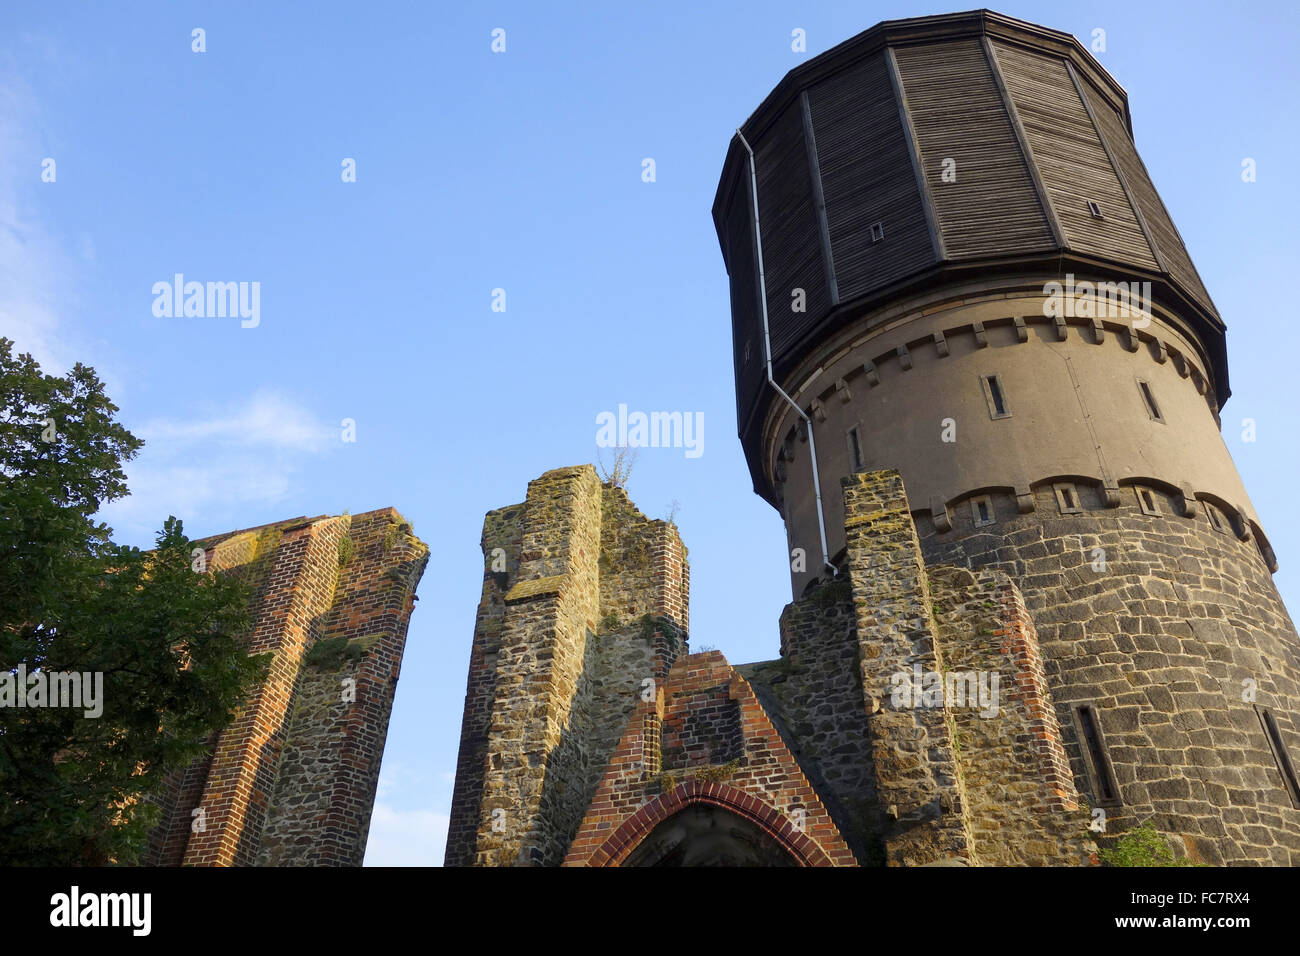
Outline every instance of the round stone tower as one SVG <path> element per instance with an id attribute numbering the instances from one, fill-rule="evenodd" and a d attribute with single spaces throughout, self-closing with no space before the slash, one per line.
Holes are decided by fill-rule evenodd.
<path id="1" fill-rule="evenodd" d="M 837 572 L 846 540 L 839 480 L 852 472 L 894 468 L 901 474 L 927 564 L 1001 568 L 1019 585 L 1038 629 L 1060 722 L 1080 791 L 1115 818 L 1151 819 L 1206 862 L 1300 864 L 1300 790 L 1291 754 L 1300 753 L 1300 641 L 1272 581 L 1276 558 L 1223 441 L 1217 412 L 1229 396 L 1224 326 L 1134 146 L 1126 93 L 1073 36 L 993 13 L 978 12 L 882 23 L 789 72 L 744 124 L 730 144 L 713 211 L 731 287 L 738 425 L 756 492 L 781 511 L 788 531 L 794 597 Z"/>

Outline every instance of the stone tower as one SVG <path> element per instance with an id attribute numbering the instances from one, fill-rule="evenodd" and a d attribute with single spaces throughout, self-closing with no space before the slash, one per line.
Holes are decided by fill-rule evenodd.
<path id="1" fill-rule="evenodd" d="M 1046 715 L 1058 730 L 1073 786 L 1100 815 L 1103 836 L 1149 820 L 1184 854 L 1213 863 L 1300 863 L 1300 792 L 1291 755 L 1300 752 L 1300 641 L 1272 580 L 1276 558 L 1220 434 L 1219 410 L 1229 395 L 1224 325 L 1135 148 L 1126 93 L 1073 36 L 985 11 L 882 23 L 789 72 L 741 127 L 729 149 L 712 211 L 730 280 L 739 432 L 756 492 L 780 511 L 787 527 L 795 602 L 788 611 L 784 650 L 797 638 L 797 611 L 829 581 L 848 582 L 856 602 L 867 699 L 885 694 L 887 674 L 936 655 L 908 637 L 891 645 L 887 589 L 875 588 L 882 555 L 864 553 L 863 527 L 877 528 L 891 501 L 910 519 L 931 597 L 937 575 L 1001 573 L 1022 599 L 1041 653 Z M 868 718 L 880 725 L 896 716 L 884 709 Z M 872 601 L 874 617 L 863 619 L 860 599 Z M 879 499 L 863 511 L 862 493 Z"/>
<path id="2" fill-rule="evenodd" d="M 1228 394 L 1223 325 L 1134 148 L 1125 93 L 1073 37 L 985 11 L 880 24 L 791 72 L 735 135 L 713 209 L 731 286 L 739 431 L 756 489 L 787 523 L 794 599 L 780 616 L 780 657 L 733 667 L 719 651 L 687 652 L 687 554 L 674 526 L 647 519 L 588 466 L 550 471 L 530 484 L 525 502 L 487 514 L 483 534 L 484 584 L 473 640 L 446 861 L 450 865 L 682 866 L 1089 865 L 1134 826 L 1154 826 L 1177 855 L 1214 863 L 1300 864 L 1300 790 L 1291 756 L 1298 744 L 1300 642 L 1270 578 L 1276 561 L 1219 433 L 1218 410 Z M 743 569 L 727 599 L 748 599 Z"/>

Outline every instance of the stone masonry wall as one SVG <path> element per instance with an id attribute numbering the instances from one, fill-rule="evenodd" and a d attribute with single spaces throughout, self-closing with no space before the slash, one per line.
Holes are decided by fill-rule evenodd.
<path id="1" fill-rule="evenodd" d="M 1088 865 L 1096 862 L 1096 848 L 1088 832 L 1090 817 L 1079 801 L 1062 741 L 1033 624 L 1013 583 L 1002 573 L 939 566 L 928 569 L 931 597 L 946 669 L 945 705 L 952 720 L 954 743 L 964 792 L 967 823 L 982 865 Z"/>
<path id="2" fill-rule="evenodd" d="M 213 752 L 174 778 L 172 790 L 160 800 L 165 815 L 151 837 L 145 861 L 153 865 L 228 865 L 325 863 L 360 865 L 387 724 L 416 584 L 428 553 L 392 508 L 356 516 L 303 518 L 202 541 L 209 572 L 240 575 L 251 586 L 253 627 L 247 642 L 250 654 L 272 654 L 267 678 L 213 744 Z M 303 672 L 324 635 L 358 665 L 356 701 L 329 719 L 308 701 L 323 694 Z M 340 565 L 355 532 L 368 547 L 376 536 L 383 555 L 363 555 L 354 569 L 340 576 Z M 303 704 L 292 734 L 288 724 L 297 704 Z M 315 751 L 310 759 L 302 759 L 302 748 Z M 291 746 L 289 760 L 282 759 L 287 740 Z M 312 801 L 325 799 L 324 812 Z"/>
<path id="3" fill-rule="evenodd" d="M 1257 706 L 1270 706 L 1292 755 L 1300 752 L 1300 641 L 1270 578 L 1269 558 L 1231 507 L 1152 484 L 1143 500 L 1136 485 L 1109 490 L 1077 480 L 1077 512 L 1064 512 L 1050 483 L 1032 490 L 1032 495 L 990 494 L 993 524 L 976 527 L 968 501 L 950 505 L 951 531 L 937 531 L 927 513 L 917 516 L 926 563 L 1002 570 L 1018 585 L 1037 630 L 1058 721 L 1077 787 L 1094 807 L 1103 802 L 1083 757 L 1073 705 L 1092 702 L 1120 792 L 1119 804 L 1106 807 L 1107 830 L 1099 843 L 1147 820 L 1173 838 L 1177 852 L 1212 864 L 1300 864 L 1300 810 L 1293 806 L 1257 714 Z"/>
<path id="4" fill-rule="evenodd" d="M 583 790 L 582 718 L 575 699 L 599 609 L 597 564 L 600 538 L 600 492 L 594 472 L 570 469 L 550 472 L 530 483 L 515 584 L 505 596 L 506 609 L 488 745 L 482 804 L 477 830 L 476 863 L 543 865 L 563 849 L 559 846 L 574 797 Z"/>
<path id="5" fill-rule="evenodd" d="M 472 652 L 446 859 L 448 865 L 559 865 L 641 692 L 661 679 L 686 644 L 689 574 L 681 541 L 672 525 L 647 519 L 633 507 L 622 490 L 601 485 L 590 465 L 551 471 L 531 483 L 525 503 L 487 515 L 484 532 L 485 579 Z"/>
<path id="6" fill-rule="evenodd" d="M 949 819 L 930 840 L 942 847 L 946 829 L 964 825 L 973 858 L 985 865 L 1085 865 L 1096 862 L 1086 809 L 1080 805 L 1047 684 L 1034 626 L 1017 589 L 1005 574 L 932 565 L 914 578 L 913 599 L 928 606 L 934 631 L 918 627 L 923 652 L 897 657 L 897 671 L 877 663 L 864 671 L 862 661 L 880 661 L 890 649 L 866 650 L 880 631 L 874 618 L 860 646 L 850 569 L 848 579 L 823 584 L 782 613 L 782 659 L 738 667 L 784 724 L 795 754 L 863 865 L 932 862 L 940 857 L 922 847 L 886 858 L 886 840 L 896 841 L 899 828 L 879 793 L 901 794 Z M 917 562 L 916 546 L 908 540 L 892 472 L 866 478 L 867 495 L 854 495 L 858 515 L 870 501 L 878 533 L 862 539 L 856 566 L 889 582 L 887 567 Z M 927 744 L 904 747 L 910 736 L 899 736 L 896 715 L 920 712 L 944 722 L 952 760 L 947 773 L 959 783 L 945 794 L 948 778 L 926 772 L 923 760 L 932 759 Z M 892 690 L 895 675 L 913 680 L 918 663 L 923 671 L 963 680 L 948 689 L 974 692 L 940 695 L 937 710 L 909 711 L 916 701 L 894 702 Z M 878 782 L 872 743 L 891 754 L 886 777 Z M 976 688 L 982 676 L 987 694 L 982 709 Z M 895 601 L 907 595 L 900 587 L 888 596 Z M 917 596 L 923 578 L 926 597 Z"/>
<path id="7" fill-rule="evenodd" d="M 487 513 L 480 545 L 486 560 L 482 596 L 478 609 L 471 651 L 455 783 L 450 814 L 445 860 L 447 865 L 471 865 L 474 861 L 487 760 L 487 746 L 496 692 L 497 669 L 505 623 L 505 596 L 510 591 L 511 577 L 508 566 L 518 567 L 518 557 L 522 549 L 522 525 L 526 506 L 521 504 Z"/>
<path id="8" fill-rule="evenodd" d="M 955 858 L 976 864 L 972 839 L 964 820 L 964 799 L 949 719 L 945 710 L 920 707 L 894 708 L 888 705 L 892 674 L 913 671 L 913 664 L 930 673 L 944 670 L 925 569 L 903 486 L 897 472 L 881 471 L 853 475 L 842 479 L 847 540 L 846 560 L 861 652 L 861 671 L 880 805 L 890 822 L 884 833 L 886 860 L 891 865 L 917 865 Z"/>
<path id="9" fill-rule="evenodd" d="M 748 679 L 789 741 L 789 745 L 859 861 L 864 865 L 884 865 L 883 833 L 885 823 L 877 793 L 867 710 L 864 702 L 859 640 L 849 586 L 844 581 L 825 584 L 806 597 L 787 606 L 781 615 L 781 659 L 736 667 Z"/>
<path id="10" fill-rule="evenodd" d="M 487 571 L 474 648 L 490 675 L 471 667 L 455 807 L 476 830 L 468 851 L 454 811 L 448 864 L 619 865 L 663 822 L 699 802 L 736 813 L 786 847 L 802 864 L 1090 865 L 1098 847 L 1149 818 L 1190 856 L 1212 862 L 1291 862 L 1294 811 L 1260 724 L 1257 707 L 1270 707 L 1293 746 L 1294 631 L 1280 604 L 1231 596 L 1267 594 L 1269 558 L 1227 509 L 1217 521 L 1167 490 L 1115 508 L 1113 493 L 1079 484 L 1076 513 L 1049 485 L 1028 509 L 1023 496 L 989 494 L 992 512 L 953 508 L 951 532 L 938 532 L 922 511 L 916 524 L 897 472 L 859 473 L 843 480 L 847 541 L 839 580 L 817 588 L 782 614 L 782 659 L 733 668 L 707 654 L 685 658 L 685 626 L 662 612 L 685 604 L 686 562 L 674 529 L 639 515 L 619 490 L 602 487 L 588 467 L 548 473 L 531 485 L 526 503 L 488 516 L 483 545 L 514 548 L 504 572 Z M 1122 799 L 1104 808 L 1104 833 L 1089 833 L 1097 797 L 1072 704 L 1093 704 Z M 924 675 L 942 688 L 938 702 L 897 699 L 900 678 Z M 793 842 L 791 813 L 816 804 L 819 838 Z M 754 761 L 765 751 L 782 766 L 783 793 L 773 797 L 773 773 Z"/>

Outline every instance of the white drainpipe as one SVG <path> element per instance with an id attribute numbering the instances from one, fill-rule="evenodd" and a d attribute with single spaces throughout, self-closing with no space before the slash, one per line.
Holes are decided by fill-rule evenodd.
<path id="1" fill-rule="evenodd" d="M 813 423 L 807 414 L 786 393 L 773 378 L 765 279 L 759 219 L 758 192 L 754 152 L 738 128 L 736 134 L 748 153 L 753 201 L 753 216 L 757 253 L 757 261 L 760 286 L 760 300 L 762 317 L 767 381 L 800 417 L 807 427 L 823 564 L 838 576 L 838 570 L 829 560 L 819 477 Z"/>

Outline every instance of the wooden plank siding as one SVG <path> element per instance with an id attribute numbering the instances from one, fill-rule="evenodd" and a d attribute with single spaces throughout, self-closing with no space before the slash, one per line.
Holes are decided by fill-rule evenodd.
<path id="1" fill-rule="evenodd" d="M 950 260 L 960 260 L 1046 250 L 1056 244 L 979 39 L 967 39 L 947 43 L 894 49 L 903 88 L 945 250 Z M 956 164 L 956 182 L 943 183 L 943 159 L 952 158 Z"/>
<path id="2" fill-rule="evenodd" d="M 1070 249 L 1155 270 L 1159 267 L 1133 209 L 1063 61 L 995 41 L 990 44 L 1028 140 L 1032 155 Z M 1098 203 L 1104 218 L 1093 218 L 1088 206 L 1089 200 Z"/>
<path id="3" fill-rule="evenodd" d="M 820 227 L 816 211 L 801 103 L 797 100 L 788 106 L 758 144 L 754 144 L 759 196 L 759 209 L 771 344 L 774 356 L 790 349 L 807 330 L 813 317 L 822 317 L 832 305 L 821 250 Z M 792 311 L 794 289 L 805 290 L 804 312 Z"/>
<path id="4" fill-rule="evenodd" d="M 788 378 L 828 339 L 898 297 L 930 295 L 951 281 L 991 288 L 1069 271 L 1115 278 L 1151 278 L 1154 298 L 1186 315 L 1204 342 L 1220 403 L 1228 394 L 1223 324 L 1133 143 L 1125 92 L 1075 37 L 985 11 L 883 23 L 791 70 L 742 126 L 754 153 L 773 370 L 782 387 L 797 388 Z M 712 209 L 730 280 L 738 427 L 757 492 L 775 502 L 769 480 L 753 451 L 775 395 L 767 384 L 749 156 L 733 136 Z M 804 311 L 794 312 L 792 292 L 803 289 Z M 944 181 L 947 160 L 954 164 L 955 180 Z M 872 241 L 876 223 L 884 236 Z"/>
<path id="5" fill-rule="evenodd" d="M 1158 194 L 1142 160 L 1121 119 L 1095 91 L 1085 87 L 1103 135 L 1141 209 L 1147 224 L 1170 275 L 1194 298 L 1214 315 L 1218 314 L 1209 295 L 1169 214 Z"/>
<path id="6" fill-rule="evenodd" d="M 937 260 L 927 226 L 925 209 L 911 168 L 908 147 L 884 56 L 877 54 L 809 89 L 809 103 L 815 136 L 836 278 L 841 299 L 847 301 L 871 292 L 935 264 Z M 872 243 L 870 226 L 879 221 L 883 226 L 884 240 Z"/>
<path id="7" fill-rule="evenodd" d="M 728 251 L 730 295 L 733 320 L 733 347 L 738 423 L 743 425 L 755 407 L 766 377 L 763 361 L 763 345 L 752 217 L 752 198 L 748 164 L 744 163 L 736 177 L 729 202 L 724 212 L 729 245 Z"/>

